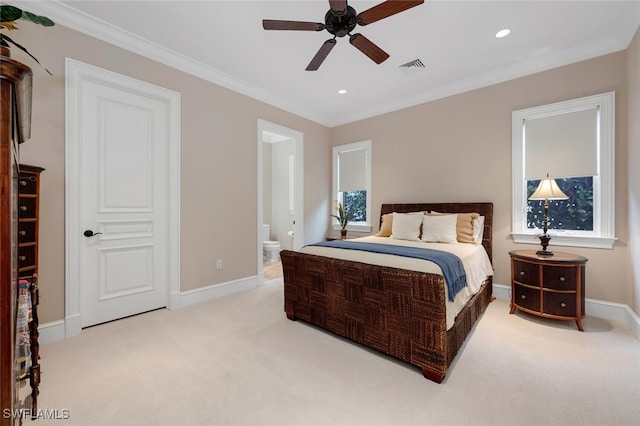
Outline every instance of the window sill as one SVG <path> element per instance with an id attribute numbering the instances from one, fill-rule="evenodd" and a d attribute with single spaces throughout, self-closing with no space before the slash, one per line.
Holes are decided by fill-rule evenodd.
<path id="1" fill-rule="evenodd" d="M 613 249 L 613 246 L 617 238 L 568 235 L 555 235 L 551 232 L 552 239 L 550 245 L 556 246 L 582 247 L 586 248 Z M 512 233 L 511 235 L 515 243 L 535 244 L 537 245 L 541 244 L 536 234 L 526 233 Z"/>
<path id="2" fill-rule="evenodd" d="M 370 233 L 373 227 L 369 224 L 364 223 L 362 224 L 348 224 L 346 229 L 349 231 L 366 233 Z M 333 230 L 338 230 L 342 229 L 340 225 L 334 224 L 332 226 Z"/>

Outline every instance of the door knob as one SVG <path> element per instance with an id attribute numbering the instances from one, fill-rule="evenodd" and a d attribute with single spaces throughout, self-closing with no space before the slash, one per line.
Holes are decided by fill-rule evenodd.
<path id="1" fill-rule="evenodd" d="M 83 234 L 86 237 L 91 237 L 93 236 L 102 234 L 102 232 L 95 232 L 95 233 L 91 230 L 85 230 Z"/>

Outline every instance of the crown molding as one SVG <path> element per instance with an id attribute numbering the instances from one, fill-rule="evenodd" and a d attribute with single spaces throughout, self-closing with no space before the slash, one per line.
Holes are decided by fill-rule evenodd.
<path id="1" fill-rule="evenodd" d="M 7 2 L 13 4 L 28 3 L 30 11 L 47 16 L 59 24 L 192 75 L 330 128 L 369 118 L 518 78 L 626 49 L 638 28 L 640 21 L 640 2 L 628 0 L 624 2 L 616 31 L 616 35 L 551 54 L 545 55 L 448 84 L 399 100 L 356 111 L 352 114 L 335 116 L 320 113 L 245 81 L 187 57 L 73 8 L 57 0 L 37 1 L 13 1 Z"/>
<path id="2" fill-rule="evenodd" d="M 80 11 L 57 0 L 45 1 L 15 1 L 7 2 L 16 5 L 28 3 L 29 11 L 47 16 L 58 24 L 147 58 L 221 86 L 231 90 L 326 126 L 331 126 L 330 121 L 327 117 L 310 110 L 304 106 L 293 102 L 233 76 L 174 51 Z"/>
<path id="3" fill-rule="evenodd" d="M 622 44 L 617 38 L 607 37 L 591 43 L 581 45 L 576 47 L 545 55 L 498 69 L 440 86 L 404 99 L 360 111 L 341 120 L 332 120 L 333 126 L 341 125 L 422 104 L 455 95 L 489 86 L 586 60 L 626 49 L 630 40 Z"/>

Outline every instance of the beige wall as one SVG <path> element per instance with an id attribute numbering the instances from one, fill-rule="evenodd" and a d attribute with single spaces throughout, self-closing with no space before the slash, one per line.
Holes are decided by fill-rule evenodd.
<path id="1" fill-rule="evenodd" d="M 629 119 L 628 146 L 629 217 L 630 249 L 630 283 L 628 297 L 630 307 L 638 314 L 640 314 L 640 166 L 640 118 L 640 30 L 638 30 L 627 51 L 628 56 L 627 75 L 629 96 L 628 101 L 628 115 Z"/>
<path id="2" fill-rule="evenodd" d="M 42 183 L 40 278 L 42 285 L 41 324 L 64 318 L 64 60 L 65 56 L 181 92 L 182 109 L 181 130 L 181 287 L 183 291 L 256 275 L 257 121 L 258 117 L 304 133 L 305 181 L 305 241 L 319 240 L 326 233 L 331 208 L 331 145 L 373 139 L 373 206 L 386 202 L 453 201 L 493 201 L 495 206 L 494 249 L 495 283 L 509 284 L 508 250 L 534 247 L 514 244 L 510 238 L 511 218 L 511 111 L 608 91 L 616 91 L 616 235 L 619 239 L 613 250 L 558 248 L 589 257 L 586 296 L 590 298 L 627 304 L 640 311 L 640 271 L 631 269 L 631 256 L 638 264 L 640 224 L 631 227 L 635 241 L 629 237 L 629 217 L 640 218 L 639 174 L 627 165 L 640 162 L 640 131 L 637 123 L 627 123 L 627 117 L 637 117 L 640 112 L 638 79 L 639 35 L 628 50 L 331 129 L 57 25 L 51 29 L 25 25 L 15 39 L 27 46 L 55 75 L 51 77 L 18 51 L 13 57 L 32 65 L 34 72 L 33 138 L 22 147 L 21 161 L 45 167 Z M 212 259 L 224 258 L 224 270 L 211 268 Z"/>
<path id="3" fill-rule="evenodd" d="M 41 323 L 64 319 L 64 130 L 64 76 L 65 56 L 180 92 L 181 104 L 181 291 L 253 276 L 257 274 L 257 122 L 260 118 L 304 133 L 305 175 L 305 214 L 310 217 L 305 224 L 305 234 L 313 236 L 319 227 L 313 220 L 328 211 L 330 168 L 329 130 L 323 126 L 92 38 L 59 25 L 51 28 L 24 25 L 15 36 L 16 41 L 26 46 L 55 76 L 49 76 L 30 59 L 13 48 L 13 57 L 30 65 L 34 71 L 33 125 L 32 139 L 22 146 L 21 161 L 47 168 L 42 177 L 40 277 L 41 287 Z M 216 259 L 224 259 L 224 268 L 220 271 L 212 267 Z M 319 226 L 327 226 L 325 217 Z"/>
<path id="4" fill-rule="evenodd" d="M 544 72 L 334 128 L 330 131 L 332 143 L 336 145 L 372 138 L 373 207 L 390 202 L 492 201 L 494 205 L 494 283 L 508 285 L 510 281 L 509 251 L 515 249 L 531 249 L 536 246 L 514 244 L 510 236 L 511 224 L 511 112 L 516 110 L 611 91 L 616 91 L 616 235 L 619 239 L 613 250 L 560 247 L 555 248 L 588 257 L 586 297 L 620 303 L 629 303 L 629 243 L 627 198 L 627 111 L 628 107 L 626 53 L 621 52 Z M 379 212 L 375 212 L 374 223 L 378 220 Z"/>

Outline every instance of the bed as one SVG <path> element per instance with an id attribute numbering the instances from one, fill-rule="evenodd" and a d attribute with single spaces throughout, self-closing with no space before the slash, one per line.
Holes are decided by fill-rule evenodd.
<path id="1" fill-rule="evenodd" d="M 489 272 L 477 286 L 477 292 L 471 293 L 447 325 L 448 285 L 441 271 L 416 270 L 343 258 L 312 252 L 305 252 L 306 247 L 299 251 L 282 250 L 281 255 L 284 277 L 284 310 L 290 320 L 302 320 L 358 343 L 421 368 L 424 377 L 438 383 L 443 381 L 453 360 L 477 321 L 492 298 L 492 278 Z M 477 244 L 483 247 L 490 265 L 492 258 L 493 203 L 415 203 L 411 204 L 382 204 L 381 209 L 381 230 L 384 226 L 383 220 L 386 216 L 418 212 L 459 213 L 476 213 L 484 219 Z"/>

